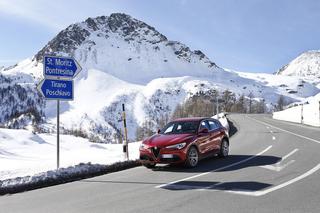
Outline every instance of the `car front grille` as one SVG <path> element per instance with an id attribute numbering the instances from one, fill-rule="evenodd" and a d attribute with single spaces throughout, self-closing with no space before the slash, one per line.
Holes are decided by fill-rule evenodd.
<path id="1" fill-rule="evenodd" d="M 151 148 L 151 150 L 155 157 L 158 158 L 160 152 L 160 148 L 156 147 L 152 147 L 154 148 Z"/>

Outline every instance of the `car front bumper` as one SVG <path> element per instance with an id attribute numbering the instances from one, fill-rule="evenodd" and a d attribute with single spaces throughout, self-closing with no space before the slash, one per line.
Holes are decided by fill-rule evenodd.
<path id="1" fill-rule="evenodd" d="M 186 153 L 185 149 L 179 150 L 171 150 L 163 148 L 162 149 L 160 148 L 150 147 L 146 149 L 140 149 L 140 159 L 142 163 L 160 163 L 166 164 L 173 163 L 177 164 L 185 162 L 186 158 Z"/>

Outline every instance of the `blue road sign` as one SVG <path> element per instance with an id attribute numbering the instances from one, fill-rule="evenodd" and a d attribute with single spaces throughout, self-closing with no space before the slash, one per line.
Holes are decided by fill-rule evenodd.
<path id="1" fill-rule="evenodd" d="M 71 80 L 43 79 L 37 87 L 38 91 L 47 99 L 61 100 L 70 101 L 68 100 L 73 100 L 74 95 L 73 92 L 73 81 Z"/>
<path id="2" fill-rule="evenodd" d="M 44 68 L 44 75 L 45 77 L 49 77 L 73 79 L 81 70 L 82 69 L 75 59 L 66 57 L 46 56 L 45 55 L 43 60 Z"/>

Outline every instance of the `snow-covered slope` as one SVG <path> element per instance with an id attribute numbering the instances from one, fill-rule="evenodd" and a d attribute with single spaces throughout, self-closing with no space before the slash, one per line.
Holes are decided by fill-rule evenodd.
<path id="1" fill-rule="evenodd" d="M 301 77 L 299 76 L 274 75 L 273 74 L 261 73 L 236 72 L 236 73 L 245 78 L 254 80 L 255 81 L 259 84 L 263 85 L 269 88 L 273 88 L 274 92 L 277 94 L 281 94 L 284 96 L 289 97 L 293 99 L 302 101 L 303 100 L 308 97 L 318 93 L 320 90 L 314 86 L 311 82 L 308 82 Z"/>
<path id="2" fill-rule="evenodd" d="M 27 130 L 5 129 L 0 128 L 0 181 L 11 178 L 37 174 L 38 173 L 56 169 L 56 136 L 51 134 L 34 134 Z M 60 150 L 60 166 L 63 167 L 73 166 L 82 163 L 88 163 L 111 164 L 116 162 L 125 160 L 122 150 L 122 144 L 95 144 L 90 142 L 86 139 L 69 135 L 61 135 Z M 129 148 L 130 154 L 129 156 L 131 160 L 138 159 L 139 155 L 138 152 L 139 142 L 135 143 L 130 143 Z"/>
<path id="3" fill-rule="evenodd" d="M 6 94 L 10 94 L 12 104 L 0 103 L 7 114 L 11 111 L 11 105 L 16 106 L 18 113 L 8 117 L 4 117 L 0 113 L 0 125 L 7 126 L 13 122 L 20 123 L 25 126 L 37 121 L 43 121 L 39 127 L 43 131 L 55 131 L 56 119 L 56 102 L 43 100 L 36 91 L 36 85 L 42 77 L 42 59 L 44 54 L 68 56 L 72 56 L 78 60 L 83 69 L 75 80 L 75 96 L 74 101 L 61 103 L 61 123 L 63 132 L 80 134 L 96 141 L 115 142 L 117 137 L 122 132 L 121 113 L 122 102 L 126 105 L 129 139 L 134 141 L 137 127 L 148 121 L 155 130 L 161 118 L 170 116 L 178 103 L 182 103 L 188 98 L 200 92 L 209 94 L 214 90 L 222 92 L 227 89 L 239 96 L 252 94 L 258 99 L 263 99 L 270 106 L 275 103 L 280 95 L 285 95 L 289 101 L 300 101 L 309 96 L 316 95 L 320 91 L 314 86 L 297 78 L 277 76 L 277 80 L 266 74 L 256 75 L 227 71 L 219 67 L 199 50 L 193 51 L 185 45 L 175 41 L 171 41 L 152 27 L 125 14 L 116 13 L 109 16 L 102 16 L 95 18 L 89 18 L 85 21 L 71 25 L 61 32 L 33 57 L 25 60 L 14 66 L 1 71 L 4 79 L 9 79 L 10 83 L 6 84 L 9 89 Z M 26 121 L 24 117 L 27 104 L 17 99 L 19 91 L 12 89 L 17 85 L 28 90 L 32 108 L 30 119 Z"/>
<path id="4" fill-rule="evenodd" d="M 303 53 L 296 58 L 288 64 L 281 68 L 276 74 L 278 75 L 293 76 L 297 76 L 302 77 L 308 81 L 312 82 L 319 85 L 319 89 L 320 87 L 320 50 L 312 50 Z"/>
<path id="5" fill-rule="evenodd" d="M 288 64 L 280 69 L 276 74 L 277 78 L 282 77 L 286 77 L 290 76 L 293 78 L 302 78 L 301 82 L 308 82 L 320 88 L 320 50 L 312 50 L 303 53 L 296 58 Z M 316 94 L 318 95 L 311 96 L 304 99 L 299 102 L 293 103 L 288 106 L 288 109 L 274 113 L 272 118 L 283 120 L 300 123 L 317 126 L 320 126 L 319 108 L 320 108 L 319 104 L 320 98 L 320 93 Z"/>

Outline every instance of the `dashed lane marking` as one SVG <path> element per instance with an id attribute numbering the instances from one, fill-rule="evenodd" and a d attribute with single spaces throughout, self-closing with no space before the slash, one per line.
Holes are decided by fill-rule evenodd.
<path id="1" fill-rule="evenodd" d="M 281 128 L 275 126 L 265 122 L 257 120 L 257 119 L 247 116 L 248 118 L 253 120 L 261 124 L 266 125 L 271 127 L 282 131 L 296 136 L 310 141 L 315 142 L 320 144 L 320 141 L 301 135 L 295 133 Z"/>

